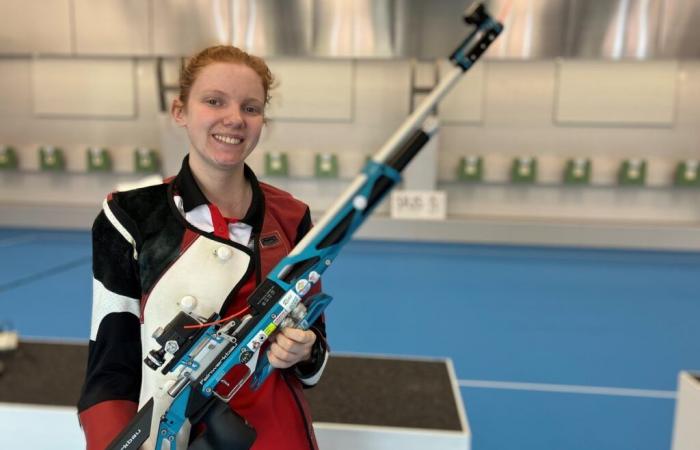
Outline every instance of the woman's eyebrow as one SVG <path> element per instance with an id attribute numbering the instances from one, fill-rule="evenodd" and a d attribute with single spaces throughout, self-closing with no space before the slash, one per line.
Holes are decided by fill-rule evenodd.
<path id="1" fill-rule="evenodd" d="M 210 90 L 206 90 L 202 91 L 202 94 L 209 94 L 207 95 L 213 94 L 226 96 L 227 94 L 223 91 L 216 89 L 208 89 Z"/>
<path id="2" fill-rule="evenodd" d="M 218 89 L 207 89 L 202 91 L 201 95 L 218 95 L 228 97 L 230 95 L 225 92 Z M 251 102 L 249 101 L 254 101 L 262 103 L 265 101 L 260 98 L 251 96 L 245 98 L 244 101 Z"/>

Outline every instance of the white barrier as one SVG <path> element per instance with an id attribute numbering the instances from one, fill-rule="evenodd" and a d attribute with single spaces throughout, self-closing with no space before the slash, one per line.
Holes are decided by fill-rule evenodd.
<path id="1" fill-rule="evenodd" d="M 700 374 L 684 371 L 679 374 L 678 391 L 675 413 L 674 425 L 672 443 L 672 450 L 700 450 Z"/>

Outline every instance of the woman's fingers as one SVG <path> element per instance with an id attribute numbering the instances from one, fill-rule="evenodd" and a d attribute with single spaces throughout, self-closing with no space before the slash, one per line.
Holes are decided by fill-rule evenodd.
<path id="1" fill-rule="evenodd" d="M 268 358 L 273 367 L 280 368 L 287 368 L 302 361 L 309 359 L 312 347 L 316 339 L 316 335 L 311 331 L 306 331 L 287 327 L 281 330 L 270 338 L 271 343 L 268 354 Z"/>

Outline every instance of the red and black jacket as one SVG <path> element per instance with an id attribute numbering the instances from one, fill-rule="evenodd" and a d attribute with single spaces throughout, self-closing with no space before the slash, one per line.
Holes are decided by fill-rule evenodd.
<path id="1" fill-rule="evenodd" d="M 259 181 L 247 166 L 244 173 L 253 188 L 253 202 L 241 223 L 250 227 L 250 238 L 247 243 L 230 241 L 215 230 L 205 231 L 188 222 L 186 213 L 209 203 L 197 185 L 185 157 L 180 174 L 162 184 L 110 195 L 93 225 L 93 313 L 86 378 L 78 405 L 80 421 L 86 436 L 88 450 L 102 450 L 136 414 L 139 402 L 144 400 L 142 378 L 145 367 L 142 362 L 145 340 L 143 330 L 148 301 L 164 301 L 151 297 L 197 239 L 225 244 L 248 256 L 246 269 L 231 284 L 231 289 L 224 294 L 218 312 L 223 316 L 244 306 L 248 296 L 267 274 L 312 227 L 308 206 L 283 191 Z M 317 448 L 307 404 L 301 388 L 316 384 L 325 366 L 328 351 L 324 323 L 321 319 L 312 329 L 318 336 L 310 361 L 286 370 L 275 371 L 257 392 L 244 386 L 230 402 L 231 407 L 256 429 L 258 437 L 253 450 L 279 449 L 300 450 Z"/>

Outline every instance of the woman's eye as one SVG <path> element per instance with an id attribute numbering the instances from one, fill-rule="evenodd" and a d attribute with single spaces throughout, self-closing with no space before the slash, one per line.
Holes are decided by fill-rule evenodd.
<path id="1" fill-rule="evenodd" d="M 251 105 L 249 105 L 244 107 L 244 111 L 251 114 L 258 114 L 262 111 L 261 110 L 259 107 Z"/>
<path id="2" fill-rule="evenodd" d="M 206 103 L 212 106 L 220 106 L 222 103 L 220 99 L 215 98 L 211 98 L 206 100 Z"/>

